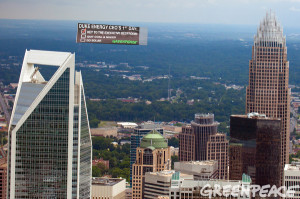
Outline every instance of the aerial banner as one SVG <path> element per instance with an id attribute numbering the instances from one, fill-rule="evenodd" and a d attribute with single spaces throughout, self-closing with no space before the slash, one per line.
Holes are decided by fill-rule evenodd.
<path id="1" fill-rule="evenodd" d="M 140 27 L 136 27 L 117 25 L 94 24 L 82 23 L 78 23 L 78 26 L 76 42 L 79 43 L 88 43 L 111 44 L 134 45 L 147 45 L 148 32 L 147 28 Z"/>

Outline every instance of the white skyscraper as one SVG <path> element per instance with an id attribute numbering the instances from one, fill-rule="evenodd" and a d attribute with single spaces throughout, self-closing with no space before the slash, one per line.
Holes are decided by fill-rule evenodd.
<path id="1" fill-rule="evenodd" d="M 26 51 L 21 72 L 9 129 L 8 181 L 8 198 L 64 198 L 68 199 L 79 198 L 90 198 L 91 176 L 91 138 L 86 107 L 82 78 L 80 72 L 75 72 L 75 55 L 71 53 L 30 50 Z M 57 67 L 56 71 L 49 81 L 46 81 L 39 71 L 44 65 L 49 66 Z"/>

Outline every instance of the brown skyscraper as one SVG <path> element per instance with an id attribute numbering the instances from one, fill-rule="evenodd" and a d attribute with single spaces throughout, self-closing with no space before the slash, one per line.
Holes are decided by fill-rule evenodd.
<path id="1" fill-rule="evenodd" d="M 257 34 L 254 38 L 254 45 L 252 49 L 252 58 L 249 64 L 249 85 L 247 88 L 246 109 L 246 113 L 256 112 L 260 114 L 264 114 L 268 117 L 281 118 L 282 143 L 281 156 L 282 164 L 282 168 L 284 168 L 284 164 L 288 163 L 288 150 L 290 134 L 289 128 L 290 116 L 290 102 L 288 85 L 289 77 L 289 63 L 287 60 L 287 54 L 286 39 L 283 35 L 283 30 L 273 13 L 267 14 L 258 28 Z"/>
<path id="2" fill-rule="evenodd" d="M 179 161 L 195 161 L 216 160 L 218 161 L 219 177 L 221 179 L 227 179 L 228 177 L 228 142 L 225 134 L 217 133 L 218 122 L 214 121 L 214 114 L 195 114 L 195 119 L 191 123 L 191 125 L 188 125 L 182 128 L 182 133 L 179 134 Z"/>

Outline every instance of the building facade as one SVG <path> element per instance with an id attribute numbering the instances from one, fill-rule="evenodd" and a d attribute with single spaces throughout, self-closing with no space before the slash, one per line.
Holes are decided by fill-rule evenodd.
<path id="1" fill-rule="evenodd" d="M 281 185 L 281 152 L 281 123 L 279 118 L 269 118 L 264 115 L 254 114 L 245 115 L 232 115 L 230 119 L 230 132 L 229 169 L 230 173 L 229 178 L 231 180 L 239 180 L 244 173 L 250 176 L 254 184 L 257 184 L 262 186 L 267 184 L 279 186 Z"/>
<path id="2" fill-rule="evenodd" d="M 132 170 L 132 199 L 144 199 L 144 194 L 143 187 L 144 189 L 145 172 L 154 172 L 166 170 L 171 170 L 171 152 L 168 146 L 167 142 L 160 133 L 154 130 L 142 138 L 140 146 L 136 150 L 136 161 L 133 165 Z"/>
<path id="3" fill-rule="evenodd" d="M 91 139 L 82 78 L 80 72 L 75 72 L 75 55 L 70 53 L 45 51 L 30 50 L 26 51 L 23 63 L 10 124 L 9 129 L 8 180 L 8 198 L 12 199 L 17 198 L 89 198 L 91 197 Z M 46 81 L 39 69 L 46 66 L 56 67 L 57 69 L 49 81 Z"/>
<path id="4" fill-rule="evenodd" d="M 179 146 L 179 161 L 191 161 L 195 160 L 195 136 L 192 128 L 191 125 L 187 125 L 182 127 L 182 131 L 183 132 L 179 133 L 179 141 L 180 139 Z"/>
<path id="5" fill-rule="evenodd" d="M 136 159 L 136 150 L 140 145 L 141 139 L 150 132 L 154 130 L 153 129 L 143 128 L 144 126 L 143 124 L 143 127 L 135 128 L 134 127 L 134 131 L 131 135 L 130 139 L 131 143 L 130 148 L 130 183 L 132 183 L 132 165 L 135 163 Z M 162 135 L 163 135 L 163 131 L 164 132 L 162 128 L 156 128 L 154 129 Z M 145 127 L 150 127 L 146 125 Z"/>
<path id="6" fill-rule="evenodd" d="M 218 168 L 220 179 L 228 179 L 228 152 L 229 142 L 226 138 L 226 135 L 221 133 L 216 133 L 218 134 L 211 135 L 207 143 L 207 160 L 217 160 L 218 162 Z"/>
<path id="7" fill-rule="evenodd" d="M 7 197 L 7 155 L 3 148 L 0 148 L 0 199 L 6 199 Z"/>
<path id="8" fill-rule="evenodd" d="M 283 33 L 283 29 L 277 21 L 275 15 L 271 13 L 267 13 L 266 17 L 262 21 L 259 26 L 256 36 L 254 38 L 254 44 L 252 48 L 252 58 L 249 63 L 249 84 L 247 88 L 246 105 L 246 114 L 249 113 L 256 112 L 260 114 L 264 114 L 268 117 L 281 118 L 282 139 L 281 150 L 282 170 L 289 161 L 288 152 L 289 148 L 290 128 L 290 101 L 288 84 L 289 78 L 289 63 L 287 60 L 287 54 L 286 39 Z"/>

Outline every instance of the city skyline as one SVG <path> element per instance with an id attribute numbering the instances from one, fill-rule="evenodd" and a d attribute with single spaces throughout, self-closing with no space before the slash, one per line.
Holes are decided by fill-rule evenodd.
<path id="1" fill-rule="evenodd" d="M 254 1 L 244 0 L 240 1 L 236 0 L 223 1 L 219 0 L 207 0 L 203 1 L 191 0 L 187 1 L 181 0 L 166 0 L 160 1 L 156 0 L 148 1 L 129 0 L 125 3 L 118 0 L 112 1 L 97 1 L 91 0 L 83 2 L 78 0 L 70 2 L 66 0 L 60 1 L 55 0 L 51 1 L 43 1 L 31 0 L 26 2 L 19 0 L 7 1 L 9 0 L 0 0 L 0 19 L 32 19 L 55 20 L 82 20 L 105 21 L 114 21 L 143 22 L 166 22 L 214 24 L 241 24 L 254 25 L 261 19 L 265 12 L 271 9 L 280 17 L 281 21 L 287 27 L 299 27 L 297 22 L 300 17 L 300 0 L 272 0 Z"/>

